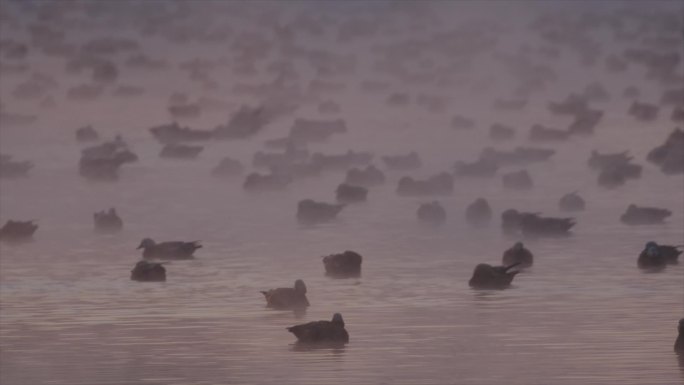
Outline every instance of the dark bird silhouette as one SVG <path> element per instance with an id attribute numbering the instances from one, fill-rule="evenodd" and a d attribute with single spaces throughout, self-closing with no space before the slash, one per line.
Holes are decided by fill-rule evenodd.
<path id="1" fill-rule="evenodd" d="M 306 199 L 299 202 L 297 208 L 297 218 L 299 222 L 312 224 L 332 221 L 344 207 L 344 204 L 330 204 L 323 202 L 317 202 L 310 199 Z"/>
<path id="2" fill-rule="evenodd" d="M 662 268 L 669 264 L 678 264 L 678 257 L 682 252 L 677 246 L 659 245 L 655 242 L 649 241 L 639 255 L 637 263 L 638 267 L 646 269 L 655 268 Z"/>
<path id="3" fill-rule="evenodd" d="M 32 240 L 34 234 L 38 227 L 33 221 L 20 221 L 8 220 L 2 228 L 0 228 L 0 240 L 7 242 L 23 242 Z"/>
<path id="4" fill-rule="evenodd" d="M 97 212 L 93 214 L 94 220 L 95 230 L 99 232 L 116 232 L 120 231 L 123 227 L 123 222 L 116 212 L 115 208 L 111 208 L 107 211 L 103 211 Z"/>
<path id="5" fill-rule="evenodd" d="M 560 198 L 559 202 L 559 206 L 562 211 L 583 211 L 586 205 L 585 201 L 577 192 L 573 192 L 564 195 Z"/>
<path id="6" fill-rule="evenodd" d="M 504 289 L 510 286 L 513 279 L 520 271 L 510 270 L 519 264 L 515 264 L 507 266 L 493 266 L 486 264 L 478 264 L 475 269 L 469 282 L 469 286 L 476 289 Z"/>
<path id="7" fill-rule="evenodd" d="M 131 271 L 131 280 L 139 281 L 144 282 L 166 281 L 166 270 L 161 263 L 154 263 L 143 260 L 136 263 L 135 267 Z"/>
<path id="8" fill-rule="evenodd" d="M 437 224 L 441 224 L 445 222 L 447 217 L 446 211 L 439 202 L 433 200 L 433 202 L 421 204 L 417 211 L 417 218 L 421 221 L 426 223 Z"/>
<path id="9" fill-rule="evenodd" d="M 503 265 L 507 266 L 516 265 L 520 265 L 520 267 L 530 267 L 533 263 L 533 254 L 529 250 L 525 248 L 522 242 L 516 242 L 514 246 L 504 252 L 502 259 Z"/>
<path id="10" fill-rule="evenodd" d="M 621 222 L 628 225 L 646 225 L 663 223 L 665 219 L 673 213 L 670 210 L 658 208 L 646 207 L 639 207 L 633 204 L 630 204 L 625 212 L 620 218 Z"/>
<path id="11" fill-rule="evenodd" d="M 325 266 L 326 275 L 333 277 L 339 278 L 356 277 L 360 276 L 361 272 L 362 256 L 354 251 L 345 251 L 344 253 L 328 255 L 323 258 L 324 268 Z"/>
<path id="12" fill-rule="evenodd" d="M 307 307 L 310 305 L 306 295 L 307 289 L 302 279 L 299 279 L 295 281 L 293 288 L 281 288 L 271 289 L 267 291 L 261 291 L 265 298 L 267 303 L 267 307 L 279 310 L 286 310 L 299 309 Z"/>
<path id="13" fill-rule="evenodd" d="M 483 198 L 479 198 L 466 207 L 466 219 L 468 223 L 474 226 L 480 226 L 487 225 L 491 222 L 492 214 L 492 210 L 487 200 Z"/>
<path id="14" fill-rule="evenodd" d="M 345 328 L 345 324 L 340 313 L 335 313 L 333 316 L 331 321 L 315 321 L 286 328 L 287 330 L 295 335 L 300 343 L 320 343 L 324 342 L 339 343 L 349 343 L 349 335 Z"/>
<path id="15" fill-rule="evenodd" d="M 193 252 L 203 246 L 199 244 L 199 241 L 186 242 L 180 241 L 174 241 L 157 243 L 153 240 L 149 238 L 145 238 L 141 242 L 137 249 L 143 249 L 143 258 L 150 259 L 173 259 L 177 260 L 186 259 L 194 259 Z"/>
<path id="16" fill-rule="evenodd" d="M 570 234 L 570 230 L 575 224 L 574 218 L 565 218 L 543 217 L 536 213 L 530 213 L 520 212 L 510 208 L 502 213 L 502 228 L 506 234 L 515 235 L 545 237 L 566 236 Z"/>
<path id="17" fill-rule="evenodd" d="M 679 320 L 678 329 L 678 336 L 675 342 L 674 349 L 674 351 L 678 353 L 679 354 L 684 354 L 684 318 L 683 318 Z"/>

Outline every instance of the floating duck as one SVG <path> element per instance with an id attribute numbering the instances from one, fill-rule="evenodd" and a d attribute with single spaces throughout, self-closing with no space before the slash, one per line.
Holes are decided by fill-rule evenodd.
<path id="1" fill-rule="evenodd" d="M 145 238 L 141 242 L 137 249 L 144 249 L 143 254 L 143 258 L 150 259 L 173 259 L 177 260 L 184 259 L 194 259 L 193 252 L 203 246 L 196 241 L 188 242 L 178 241 L 174 241 L 157 243 L 153 240 L 149 238 Z"/>
<path id="2" fill-rule="evenodd" d="M 317 202 L 310 199 L 306 199 L 299 202 L 297 208 L 297 219 L 303 223 L 312 223 L 310 224 L 326 222 L 334 220 L 340 211 L 344 208 L 345 204 L 330 204 L 323 202 Z"/>
<path id="3" fill-rule="evenodd" d="M 520 265 L 520 267 L 530 267 L 533 263 L 533 254 L 529 250 L 525 248 L 522 242 L 516 242 L 514 246 L 504 252 L 502 259 L 503 265 L 510 266 L 516 264 Z"/>
<path id="4" fill-rule="evenodd" d="M 675 343 L 674 347 L 674 351 L 678 353 L 679 354 L 684 354 L 684 318 L 683 318 L 679 320 L 678 329 L 678 336 Z"/>
<path id="5" fill-rule="evenodd" d="M 512 271 L 511 269 L 519 265 L 517 263 L 509 266 L 493 266 L 486 264 L 479 264 L 477 265 L 469 282 L 469 286 L 476 289 L 504 289 L 510 286 L 513 279 L 518 273 L 520 271 Z"/>
<path id="6" fill-rule="evenodd" d="M 361 270 L 362 256 L 354 251 L 345 251 L 344 253 L 325 256 L 323 259 L 326 275 L 338 278 L 357 277 L 361 275 Z"/>
<path id="7" fill-rule="evenodd" d="M 131 280 L 145 282 L 166 281 L 166 270 L 161 263 L 154 263 L 142 260 L 136 263 L 135 267 L 131 271 Z"/>
<path id="8" fill-rule="evenodd" d="M 566 236 L 570 234 L 570 230 L 575 224 L 574 218 L 565 218 L 543 217 L 536 213 L 530 213 L 520 212 L 511 208 L 502 213 L 502 228 L 505 233 L 512 235 L 537 236 L 555 237 L 556 236 Z"/>
<path id="9" fill-rule="evenodd" d="M 492 210 L 487 200 L 483 198 L 479 198 L 466 207 L 466 219 L 468 223 L 474 226 L 481 226 L 489 224 L 491 222 L 492 214 Z"/>
<path id="10" fill-rule="evenodd" d="M 663 223 L 665 218 L 669 217 L 672 213 L 670 210 L 650 207 L 639 207 L 633 204 L 630 204 L 625 212 L 620 218 L 621 222 L 628 225 L 646 225 Z"/>
<path id="11" fill-rule="evenodd" d="M 584 200 L 577 192 L 573 192 L 564 195 L 560 198 L 559 202 L 559 206 L 562 211 L 583 211 L 586 205 Z"/>
<path id="12" fill-rule="evenodd" d="M 343 183 L 338 186 L 336 190 L 336 198 L 337 202 L 342 203 L 352 203 L 363 202 L 367 200 L 368 189 L 364 187 L 350 185 L 350 184 Z"/>
<path id="13" fill-rule="evenodd" d="M 320 343 L 324 342 L 341 343 L 349 343 L 349 335 L 345 328 L 345 324 L 340 313 L 335 313 L 333 316 L 331 321 L 316 321 L 289 327 L 286 329 L 295 335 L 300 343 Z"/>
<path id="14" fill-rule="evenodd" d="M 97 212 L 93 214 L 94 220 L 95 230 L 101 232 L 115 232 L 120 231 L 123 227 L 123 222 L 116 212 L 115 208 L 111 208 L 107 211 L 103 211 Z"/>
<path id="15" fill-rule="evenodd" d="M 8 220 L 2 228 L 0 228 L 0 240 L 7 242 L 23 242 L 32 240 L 33 235 L 39 226 L 35 224 L 31 221 L 20 221 Z"/>
<path id="16" fill-rule="evenodd" d="M 447 217 L 446 211 L 439 202 L 433 200 L 433 202 L 421 204 L 417 211 L 417 217 L 420 221 L 433 224 L 441 224 L 445 222 Z"/>
<path id="17" fill-rule="evenodd" d="M 639 255 L 637 263 L 639 268 L 662 268 L 669 264 L 677 264 L 679 255 L 683 252 L 676 246 L 660 245 L 650 240 L 645 246 L 644 250 Z"/>
<path id="18" fill-rule="evenodd" d="M 353 168 L 347 171 L 345 182 L 349 184 L 366 187 L 370 187 L 383 184 L 385 182 L 386 178 L 383 172 L 374 166 L 369 164 L 365 169 Z"/>
<path id="19" fill-rule="evenodd" d="M 307 288 L 302 279 L 299 279 L 295 281 L 293 288 L 281 288 L 271 289 L 267 291 L 261 291 L 265 298 L 267 303 L 267 307 L 282 310 L 301 309 L 309 306 L 308 300 L 306 297 Z"/>

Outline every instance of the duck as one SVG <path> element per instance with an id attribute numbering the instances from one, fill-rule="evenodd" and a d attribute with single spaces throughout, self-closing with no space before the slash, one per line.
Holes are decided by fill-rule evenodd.
<path id="1" fill-rule="evenodd" d="M 585 200 L 575 191 L 564 195 L 560 198 L 559 203 L 559 208 L 563 211 L 583 211 L 586 206 Z"/>
<path id="2" fill-rule="evenodd" d="M 386 178 L 384 173 L 379 169 L 373 165 L 369 165 L 364 169 L 356 168 L 348 169 L 345 180 L 346 183 L 359 186 L 368 187 L 376 186 L 385 183 Z"/>
<path id="3" fill-rule="evenodd" d="M 294 284 L 294 288 L 281 288 L 271 289 L 267 291 L 261 291 L 265 298 L 267 303 L 267 307 L 279 310 L 301 309 L 310 306 L 309 302 L 306 296 L 307 288 L 302 279 L 297 279 Z"/>
<path id="4" fill-rule="evenodd" d="M 204 148 L 203 146 L 185 145 L 186 144 L 171 143 L 164 146 L 160 152 L 159 156 L 162 158 L 177 159 L 195 159 L 200 153 Z"/>
<path id="5" fill-rule="evenodd" d="M 280 191 L 286 189 L 288 185 L 292 182 L 292 177 L 278 173 L 262 174 L 255 172 L 253 172 L 247 175 L 243 183 L 243 189 L 249 192 L 274 191 Z"/>
<path id="6" fill-rule="evenodd" d="M 480 159 L 474 162 L 469 162 L 457 161 L 454 165 L 454 174 L 459 177 L 493 177 L 498 170 L 499 166 L 496 162 L 490 159 Z"/>
<path id="7" fill-rule="evenodd" d="M 436 201 L 433 202 L 421 204 L 417 211 L 417 218 L 421 221 L 427 223 L 436 224 L 436 225 L 444 223 L 446 221 L 447 215 L 446 211 L 440 203 Z"/>
<path id="8" fill-rule="evenodd" d="M 477 265 L 469 282 L 469 286 L 476 289 L 504 289 L 510 286 L 513 279 L 520 271 L 515 270 L 511 270 L 515 267 L 519 265 L 519 262 L 508 266 L 494 266 L 482 263 Z"/>
<path id="9" fill-rule="evenodd" d="M 502 212 L 502 228 L 504 232 L 511 235 L 540 236 L 552 237 L 559 236 L 566 236 L 570 235 L 570 230 L 575 224 L 574 218 L 565 218 L 543 217 L 536 213 L 532 213 L 520 212 L 514 209 L 510 209 Z"/>
<path id="10" fill-rule="evenodd" d="M 298 202 L 297 211 L 297 218 L 299 222 L 312 224 L 333 221 L 339 213 L 345 206 L 345 204 L 331 204 L 323 202 L 319 202 L 309 199 L 305 199 Z"/>
<path id="11" fill-rule="evenodd" d="M 337 186 L 336 193 L 336 199 L 338 203 L 354 203 L 363 202 L 367 200 L 368 189 L 364 187 L 351 185 L 349 184 L 343 183 Z"/>
<path id="12" fill-rule="evenodd" d="M 513 172 L 502 175 L 503 187 L 510 190 L 529 190 L 533 188 L 533 181 L 529 173 L 525 170 L 521 170 L 517 172 Z"/>
<path id="13" fill-rule="evenodd" d="M 135 266 L 131 271 L 131 280 L 143 282 L 151 282 L 166 281 L 166 270 L 161 263 L 154 263 L 142 260 L 137 262 Z"/>
<path id="14" fill-rule="evenodd" d="M 335 313 L 333 316 L 331 321 L 321 320 L 323 321 L 315 321 L 286 328 L 288 331 L 294 334 L 297 338 L 299 343 L 319 343 L 324 342 L 341 343 L 345 344 L 349 342 L 349 334 L 345 328 L 345 324 L 340 313 Z"/>
<path id="15" fill-rule="evenodd" d="M 216 177 L 225 178 L 242 175 L 244 171 L 244 167 L 242 163 L 238 160 L 228 157 L 224 157 L 219 163 L 219 164 L 212 169 L 211 174 Z"/>
<path id="16" fill-rule="evenodd" d="M 339 278 L 356 277 L 360 276 L 361 272 L 362 256 L 356 252 L 348 250 L 339 254 L 334 254 L 323 257 L 323 261 L 327 277 L 328 276 Z"/>
<path id="17" fill-rule="evenodd" d="M 670 210 L 650 207 L 640 207 L 633 204 L 630 204 L 625 212 L 620 218 L 621 222 L 628 225 L 644 225 L 659 224 L 664 222 L 665 218 L 669 217 L 672 213 Z"/>
<path id="18" fill-rule="evenodd" d="M 98 133 L 92 126 L 88 125 L 77 129 L 76 132 L 76 138 L 78 142 L 90 142 L 99 140 L 100 137 Z"/>
<path id="19" fill-rule="evenodd" d="M 684 318 L 683 318 L 679 320 L 678 329 L 678 336 L 675 342 L 674 347 L 674 351 L 679 354 L 684 354 Z"/>
<path id="20" fill-rule="evenodd" d="M 194 259 L 193 252 L 203 246 L 199 244 L 199 241 L 186 242 L 180 241 L 174 241 L 157 243 L 153 240 L 149 238 L 144 238 L 136 249 L 143 249 L 143 258 L 150 259 L 174 259 L 178 260 L 183 259 Z"/>
<path id="21" fill-rule="evenodd" d="M 661 171 L 662 172 L 667 175 L 679 174 L 684 173 L 684 131 L 681 129 L 675 129 L 668 137 L 665 143 L 652 149 L 647 155 L 647 160 L 652 163 L 660 167 Z"/>
<path id="22" fill-rule="evenodd" d="M 448 173 L 444 172 L 432 176 L 424 180 L 417 180 L 408 176 L 402 177 L 398 182 L 396 191 L 398 195 L 405 196 L 436 195 L 448 195 L 452 193 L 454 189 L 454 182 L 453 177 Z"/>
<path id="23" fill-rule="evenodd" d="M 404 155 L 394 155 L 382 156 L 382 160 L 389 169 L 398 170 L 408 170 L 420 168 L 422 166 L 422 162 L 417 152 L 413 151 L 409 153 Z"/>
<path id="24" fill-rule="evenodd" d="M 94 220 L 95 230 L 101 232 L 117 232 L 121 230 L 123 226 L 123 222 L 116 212 L 115 208 L 111 208 L 107 211 L 103 211 L 97 212 L 93 214 Z"/>
<path id="25" fill-rule="evenodd" d="M 32 240 L 34 234 L 38 227 L 33 221 L 22 221 L 8 220 L 0 229 L 0 240 L 8 242 L 23 242 Z"/>
<path id="26" fill-rule="evenodd" d="M 35 165 L 30 161 L 15 161 L 12 156 L 4 154 L 0 154 L 0 178 L 17 178 L 26 177 L 28 173 Z"/>
<path id="27" fill-rule="evenodd" d="M 533 263 L 533 254 L 529 250 L 525 248 L 522 242 L 516 242 L 512 247 L 506 250 L 503 254 L 502 259 L 503 265 L 508 266 L 515 264 L 519 264 L 521 268 L 531 266 Z"/>
<path id="28" fill-rule="evenodd" d="M 479 198 L 466 207 L 466 219 L 468 223 L 474 226 L 482 226 L 487 225 L 491 222 L 492 214 L 492 210 L 487 200 L 483 198 Z"/>
<path id="29" fill-rule="evenodd" d="M 677 264 L 679 255 L 683 252 L 676 246 L 658 245 L 656 242 L 648 241 L 639 256 L 637 262 L 638 267 L 647 269 L 650 268 L 662 268 L 669 264 Z"/>

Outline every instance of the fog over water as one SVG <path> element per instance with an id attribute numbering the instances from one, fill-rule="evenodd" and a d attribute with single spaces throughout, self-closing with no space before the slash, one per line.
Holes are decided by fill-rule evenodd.
<path id="1" fill-rule="evenodd" d="M 0 385 L 75 384 L 673 384 L 684 382 L 684 358 L 673 353 L 679 319 L 684 317 L 684 262 L 656 270 L 637 268 L 637 259 L 648 241 L 684 246 L 684 142 L 678 129 L 684 128 L 684 4 L 680 1 L 486 1 L 20 1 L 0 0 L 0 154 L 11 156 L 0 168 L 0 226 L 10 220 L 33 221 L 39 226 L 30 242 L 0 242 Z M 384 173 L 386 181 L 369 187 L 366 201 L 346 204 L 334 219 L 313 223 L 298 219 L 298 203 L 305 199 L 333 204 L 349 169 L 373 164 Z M 201 241 L 194 259 L 165 261 L 165 282 L 131 281 L 131 271 L 143 254 L 136 248 L 144 237 L 162 241 Z M 476 264 L 502 265 L 502 253 L 520 240 L 534 255 L 534 265 L 521 270 L 506 290 L 479 290 L 468 286 Z M 303 346 L 285 327 L 330 318 L 340 312 L 351 340 L 344 346 Z M 509 208 L 553 218 L 575 218 L 569 236 L 549 237 L 547 225 L 508 234 L 502 231 L 502 213 Z M 303 312 L 269 309 L 260 291 L 291 286 L 297 278 L 306 282 L 309 307 Z M 361 276 L 341 279 L 326 276 L 322 256 L 353 250 L 363 256 Z M 100 165 L 103 149 L 89 157 L 82 150 L 115 140 L 118 134 L 138 160 L 118 164 L 113 172 Z M 587 164 L 594 150 L 602 154 L 628 151 L 638 175 L 624 176 L 626 168 L 592 169 Z M 667 209 L 672 213 L 659 223 L 633 226 L 620 219 L 630 205 Z M 420 181 L 446 171 L 453 190 L 402 191 L 404 176 Z M 524 162 L 514 156 L 492 162 L 493 150 L 511 152 L 519 146 L 554 150 L 546 161 Z M 93 213 L 113 207 L 124 222 L 122 230 L 106 234 L 94 231 Z M 493 212 L 490 224 L 475 226 L 465 219 L 468 205 L 485 197 Z M 437 200 L 446 213 L 445 222 L 426 223 L 418 219 L 419 206 Z M 203 147 L 196 157 L 173 154 L 177 159 L 159 156 L 169 142 Z M 457 163 L 479 161 L 494 166 L 494 175 L 463 176 Z M 392 170 L 383 156 L 418 153 L 420 165 Z M 558 199 L 575 190 L 587 203 L 584 211 L 562 211 Z M 525 169 L 533 187 L 503 185 L 503 175 Z M 243 170 L 221 176 L 212 171 L 226 156 L 239 162 Z M 174 122 L 193 131 L 161 130 L 171 137 L 155 136 L 149 129 Z M 90 125 L 100 136 L 92 141 L 77 141 L 76 130 Z M 372 153 L 371 160 L 325 158 L 350 151 Z M 269 186 L 245 183 L 253 172 L 271 177 Z M 296 137 L 290 129 L 308 124 L 318 133 Z M 510 126 L 509 137 L 494 134 L 491 125 Z M 30 161 L 26 175 L 9 175 L 23 164 Z M 667 153 L 658 159 L 653 150 L 667 143 Z M 264 154 L 280 154 L 267 167 Z M 553 130 L 532 134 L 534 124 Z M 648 103 L 640 113 L 633 103 Z"/>

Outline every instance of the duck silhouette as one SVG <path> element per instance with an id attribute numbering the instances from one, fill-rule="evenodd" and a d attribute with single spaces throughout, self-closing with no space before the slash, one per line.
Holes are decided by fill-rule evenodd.
<path id="1" fill-rule="evenodd" d="M 336 218 L 338 214 L 345 206 L 345 204 L 331 204 L 323 202 L 319 202 L 309 199 L 305 199 L 298 202 L 297 211 L 297 220 L 302 223 L 313 224 L 332 221 Z"/>
<path id="2" fill-rule="evenodd" d="M 193 252 L 203 246 L 196 241 L 188 242 L 178 241 L 174 241 L 157 243 L 153 240 L 149 238 L 144 238 L 136 249 L 143 249 L 143 258 L 150 259 L 173 259 L 177 260 L 186 259 L 194 259 Z"/>
<path id="3" fill-rule="evenodd" d="M 422 222 L 438 225 L 443 223 L 447 220 L 447 215 L 446 211 L 440 203 L 436 201 L 425 203 L 420 205 L 417 211 L 417 218 Z"/>
<path id="4" fill-rule="evenodd" d="M 358 277 L 361 273 L 362 256 L 354 251 L 345 251 L 344 253 L 328 255 L 323 258 L 324 265 L 327 276 L 338 278 Z"/>
<path id="5" fill-rule="evenodd" d="M 320 343 L 324 342 L 341 343 L 349 343 L 349 335 L 345 328 L 345 324 L 340 313 L 335 313 L 333 316 L 331 321 L 315 321 L 286 328 L 288 331 L 294 334 L 297 338 L 299 343 Z"/>
<path id="6" fill-rule="evenodd" d="M 155 263 L 142 260 L 137 262 L 135 266 L 131 271 L 131 280 L 139 281 L 144 282 L 149 282 L 166 281 L 166 270 L 161 263 Z"/>
<path id="7" fill-rule="evenodd" d="M 492 211 L 491 207 L 486 199 L 482 198 L 479 198 L 466 207 L 466 219 L 469 224 L 473 226 L 483 226 L 488 225 L 491 221 L 492 215 Z"/>
<path id="8" fill-rule="evenodd" d="M 647 225 L 663 223 L 667 217 L 671 216 L 672 212 L 670 210 L 652 207 L 640 207 L 633 204 L 630 204 L 625 212 L 620 218 L 621 222 L 628 225 Z"/>
<path id="9" fill-rule="evenodd" d="M 644 250 L 639 255 L 637 263 L 638 267 L 643 268 L 662 268 L 669 264 L 677 264 L 679 255 L 683 252 L 676 247 L 678 246 L 659 245 L 655 242 L 649 241 L 645 246 Z"/>
<path id="10" fill-rule="evenodd" d="M 533 263 L 533 254 L 529 250 L 525 248 L 522 242 L 516 242 L 512 247 L 504 252 L 502 259 L 503 265 L 508 266 L 518 264 L 522 267 L 530 267 Z"/>
<path id="11" fill-rule="evenodd" d="M 302 279 L 299 279 L 295 281 L 293 288 L 281 288 L 271 289 L 267 291 L 261 291 L 265 298 L 267 303 L 267 307 L 279 310 L 286 310 L 299 309 L 307 307 L 310 305 L 306 296 L 307 288 Z"/>
<path id="12" fill-rule="evenodd" d="M 519 265 L 519 262 L 508 266 L 492 266 L 488 264 L 478 264 L 474 270 L 473 275 L 469 281 L 469 286 L 476 289 L 504 289 L 510 286 L 513 279 L 520 271 L 515 270 L 511 270 L 515 267 Z"/>
<path id="13" fill-rule="evenodd" d="M 678 337 L 676 340 L 674 347 L 674 351 L 678 353 L 679 354 L 684 354 L 684 318 L 683 318 L 679 320 L 678 329 Z"/>
<path id="14" fill-rule="evenodd" d="M 576 191 L 564 195 L 560 198 L 559 202 L 559 206 L 562 211 L 581 211 L 585 209 L 586 205 L 585 201 Z"/>
<path id="15" fill-rule="evenodd" d="M 111 208 L 107 211 L 103 211 L 97 212 L 93 214 L 94 222 L 95 226 L 95 230 L 99 232 L 116 232 L 120 231 L 123 227 L 123 222 L 116 212 L 115 208 Z"/>
<path id="16" fill-rule="evenodd" d="M 0 240 L 8 242 L 21 242 L 33 240 L 33 235 L 39 226 L 35 224 L 31 221 L 22 221 L 8 220 L 0 229 Z"/>

